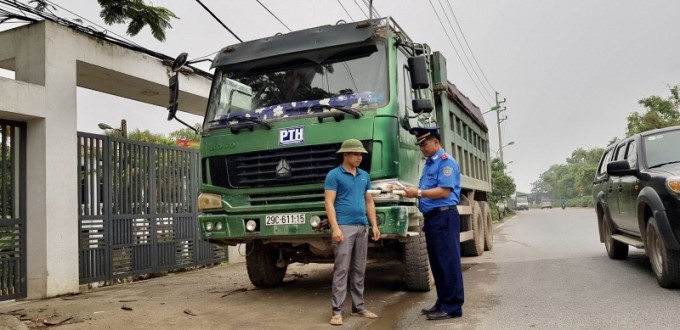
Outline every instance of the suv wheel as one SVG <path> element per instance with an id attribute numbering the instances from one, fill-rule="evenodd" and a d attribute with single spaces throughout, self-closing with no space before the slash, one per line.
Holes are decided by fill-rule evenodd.
<path id="1" fill-rule="evenodd" d="M 626 244 L 613 239 L 612 236 L 613 232 L 610 223 L 606 217 L 601 221 L 603 221 L 604 233 L 605 236 L 604 241 L 606 250 L 608 255 L 610 259 L 624 259 L 627 257 L 629 250 L 629 246 Z"/>
<path id="2" fill-rule="evenodd" d="M 645 247 L 654 273 L 660 286 L 666 288 L 672 288 L 677 286 L 680 282 L 680 252 L 668 249 L 664 244 L 659 234 L 658 226 L 654 217 L 650 217 L 647 225 L 646 242 Z"/>

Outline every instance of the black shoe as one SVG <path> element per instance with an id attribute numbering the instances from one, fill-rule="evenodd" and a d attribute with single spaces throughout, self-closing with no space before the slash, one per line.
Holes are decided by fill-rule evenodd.
<path id="1" fill-rule="evenodd" d="M 445 312 L 441 311 L 437 311 L 439 312 L 428 313 L 427 315 L 427 319 L 430 320 L 441 320 L 445 319 L 461 317 L 463 313 L 457 314 L 449 314 Z"/>
<path id="2" fill-rule="evenodd" d="M 435 305 L 430 308 L 424 308 L 421 310 L 421 314 L 426 315 L 432 313 L 441 311 L 439 307 Z"/>

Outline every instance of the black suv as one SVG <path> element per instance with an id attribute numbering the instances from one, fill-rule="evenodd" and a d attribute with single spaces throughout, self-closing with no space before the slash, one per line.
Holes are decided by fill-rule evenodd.
<path id="1" fill-rule="evenodd" d="M 606 148 L 600 161 L 593 185 L 593 200 L 597 213 L 600 241 L 604 242 L 609 257 L 613 259 L 626 259 L 630 245 L 639 248 L 644 248 L 660 286 L 669 288 L 680 286 L 680 125 L 641 133 L 615 143 Z"/>

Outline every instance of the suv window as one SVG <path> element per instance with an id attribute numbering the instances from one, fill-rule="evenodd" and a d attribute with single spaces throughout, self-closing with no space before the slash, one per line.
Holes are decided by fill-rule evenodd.
<path id="1" fill-rule="evenodd" d="M 631 168 L 636 168 L 637 166 L 637 158 L 636 143 L 633 139 L 629 144 L 626 158 L 628 161 Z"/>
<path id="2" fill-rule="evenodd" d="M 602 157 L 600 165 L 598 171 L 598 175 L 600 175 L 606 173 L 607 164 L 609 163 L 610 157 L 613 149 L 609 149 L 611 150 L 606 151 L 603 157 Z"/>
<path id="3" fill-rule="evenodd" d="M 625 158 L 626 153 L 625 152 L 626 148 L 626 144 L 622 144 L 617 147 L 615 160 L 624 160 Z"/>

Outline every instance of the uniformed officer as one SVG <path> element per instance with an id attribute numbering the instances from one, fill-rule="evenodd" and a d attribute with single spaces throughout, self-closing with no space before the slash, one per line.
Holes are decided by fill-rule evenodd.
<path id="1" fill-rule="evenodd" d="M 405 197 L 419 197 L 419 209 L 423 213 L 425 221 L 423 229 L 426 237 L 428 255 L 437 291 L 437 300 L 433 306 L 422 310 L 429 320 L 437 320 L 458 317 L 462 316 L 462 306 L 464 302 L 464 295 L 462 271 L 460 255 L 460 219 L 456 206 L 460 200 L 460 170 L 457 161 L 443 150 L 441 146 L 441 140 L 437 127 L 421 128 L 411 128 L 409 132 L 416 136 L 416 142 L 426 159 L 425 166 L 417 188 L 408 186 L 405 190 Z"/>

